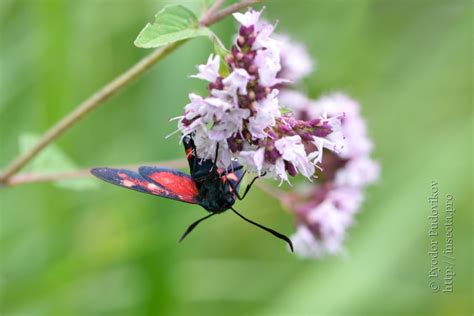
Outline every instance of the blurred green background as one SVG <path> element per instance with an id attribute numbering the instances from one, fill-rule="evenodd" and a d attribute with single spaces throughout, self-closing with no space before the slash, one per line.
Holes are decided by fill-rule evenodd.
<path id="1" fill-rule="evenodd" d="M 342 90 L 360 101 L 376 145 L 375 156 L 382 164 L 382 179 L 369 189 L 366 201 L 346 242 L 347 255 L 314 261 L 302 260 L 288 253 L 281 242 L 227 213 L 200 226 L 183 244 L 177 245 L 177 239 L 190 222 L 205 214 L 200 208 L 119 189 L 102 183 L 88 190 L 72 190 L 47 183 L 0 189 L 1 315 L 276 315 L 471 315 L 473 311 L 472 168 L 473 102 L 473 1 L 389 1 L 307 1 L 267 1 L 265 16 L 271 21 L 279 19 L 278 29 L 306 43 L 319 68 L 300 87 L 315 98 L 324 93 Z M 18 138 L 25 133 L 40 134 L 86 97 L 150 52 L 132 46 L 138 32 L 163 5 L 161 1 L 126 0 L 84 1 L 0 0 L 0 90 L 0 166 L 4 166 L 18 154 Z M 184 156 L 177 138 L 163 139 L 177 127 L 167 119 L 181 114 L 190 91 L 205 92 L 204 83 L 186 78 L 195 72 L 195 65 L 206 61 L 213 46 L 203 37 L 189 42 L 58 140 L 57 145 L 80 167 L 159 161 Z M 429 251 L 428 233 L 430 209 L 427 201 L 432 180 L 439 182 L 441 211 L 447 193 L 453 194 L 456 209 L 454 233 L 456 273 L 453 294 L 432 293 L 428 287 Z M 257 221 L 291 235 L 294 230 L 292 219 L 276 201 L 255 188 L 246 200 L 238 203 L 238 209 Z M 229 44 L 236 25 L 229 17 L 212 28 Z M 199 1 L 185 3 L 199 13 Z"/>

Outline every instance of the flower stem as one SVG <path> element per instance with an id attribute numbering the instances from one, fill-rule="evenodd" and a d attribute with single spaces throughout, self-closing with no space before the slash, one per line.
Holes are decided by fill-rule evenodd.
<path id="1" fill-rule="evenodd" d="M 264 1 L 262 0 L 243 0 L 241 1 L 236 3 L 225 8 L 211 16 L 203 18 L 200 23 L 205 26 L 213 24 L 219 21 L 227 16 L 244 8 L 249 6 Z"/>
<path id="2" fill-rule="evenodd" d="M 206 24 L 202 24 L 211 17 L 216 14 L 225 1 L 226 0 L 216 0 L 208 10 L 203 15 L 200 21 L 200 24 L 204 25 Z"/>
<path id="3" fill-rule="evenodd" d="M 20 155 L 9 164 L 0 175 L 0 184 L 6 184 L 10 182 L 9 179 L 29 162 L 48 145 L 81 120 L 88 113 L 102 104 L 115 94 L 128 85 L 135 79 L 141 76 L 150 68 L 188 40 L 182 40 L 168 45 L 155 51 L 141 60 L 125 72 L 116 78 L 83 102 L 44 133 L 37 143 L 29 150 Z M 217 1 L 215 5 L 211 8 L 215 13 L 208 15 L 206 12 L 199 23 L 204 26 L 208 26 L 241 9 L 255 3 L 259 2 L 259 0 L 243 0 L 226 8 L 221 11 L 217 12 L 218 8 L 222 5 L 221 1 Z"/>
<path id="4" fill-rule="evenodd" d="M 9 178 L 18 171 L 30 161 L 50 143 L 60 136 L 84 117 L 88 113 L 102 104 L 112 96 L 136 78 L 142 74 L 158 61 L 162 59 L 179 46 L 185 42 L 183 41 L 168 45 L 163 48 L 157 50 L 140 61 L 127 71 L 115 79 L 83 102 L 74 110 L 68 114 L 48 130 L 31 149 L 23 153 L 16 159 L 5 169 L 0 177 L 0 183 L 7 183 Z"/>
<path id="5" fill-rule="evenodd" d="M 47 174 L 43 174 L 27 173 L 14 176 L 10 177 L 8 181 L 4 185 L 9 187 L 26 184 L 68 180 L 83 178 L 91 176 L 90 171 L 91 168 L 86 168 L 86 169 L 64 172 Z M 135 169 L 141 166 L 146 165 L 154 166 L 158 165 L 162 167 L 173 168 L 186 168 L 187 162 L 183 159 L 178 159 L 174 160 L 170 160 L 157 162 L 148 163 L 134 164 L 116 167 L 118 168 Z"/>

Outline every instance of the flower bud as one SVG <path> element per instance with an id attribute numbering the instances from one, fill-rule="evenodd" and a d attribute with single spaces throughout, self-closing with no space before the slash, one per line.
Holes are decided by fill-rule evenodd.
<path id="1" fill-rule="evenodd" d="M 237 39 L 237 44 L 241 47 L 243 47 L 246 41 L 244 37 L 243 36 L 239 36 Z"/>

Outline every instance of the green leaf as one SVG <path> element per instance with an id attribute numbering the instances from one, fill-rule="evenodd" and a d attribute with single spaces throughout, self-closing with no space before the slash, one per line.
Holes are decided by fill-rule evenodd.
<path id="1" fill-rule="evenodd" d="M 212 33 L 210 37 L 211 41 L 213 42 L 215 55 L 216 54 L 220 56 L 220 63 L 219 72 L 222 77 L 227 77 L 225 76 L 229 75 L 230 71 L 229 67 L 225 60 L 225 56 L 231 53 L 230 52 L 230 51 L 226 49 L 222 42 L 221 41 L 216 34 Z"/>
<path id="2" fill-rule="evenodd" d="M 37 174 L 44 174 L 65 172 L 78 170 L 77 166 L 58 146 L 51 144 L 40 153 L 25 169 L 25 171 Z M 75 179 L 69 180 L 56 181 L 54 184 L 59 187 L 77 190 L 90 189 L 97 187 L 97 182 L 91 179 Z M 25 152 L 34 146 L 37 142 L 39 138 L 38 136 L 31 134 L 22 134 L 19 139 L 19 147 L 21 153 Z"/>
<path id="3" fill-rule="evenodd" d="M 155 17 L 154 24 L 148 23 L 140 33 L 134 43 L 137 47 L 146 48 L 154 48 L 166 45 L 181 40 L 202 36 L 208 36 L 212 33 L 207 28 L 199 26 L 199 21 L 192 11 L 181 5 L 174 5 L 163 8 Z"/>
<path id="4" fill-rule="evenodd" d="M 281 107 L 280 110 L 281 113 L 284 114 L 291 113 L 294 112 L 290 109 L 285 107 Z"/>

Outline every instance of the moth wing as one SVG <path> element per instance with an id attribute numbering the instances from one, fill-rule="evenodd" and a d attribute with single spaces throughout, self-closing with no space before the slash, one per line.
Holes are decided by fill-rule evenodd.
<path id="1" fill-rule="evenodd" d="M 139 168 L 139 172 L 141 176 L 174 194 L 180 196 L 189 196 L 198 197 L 198 190 L 196 184 L 192 178 L 187 174 L 177 170 L 159 167 L 153 167 L 143 166 Z"/>
<path id="2" fill-rule="evenodd" d="M 91 173 L 98 178 L 112 184 L 133 190 L 158 196 L 193 204 L 197 204 L 196 195 L 179 195 L 145 178 L 140 174 L 130 170 L 125 169 L 103 168 L 95 168 L 91 169 Z"/>
<path id="3" fill-rule="evenodd" d="M 240 181 L 243 175 L 243 167 L 238 163 L 234 161 L 232 164 L 232 166 L 227 169 L 226 177 L 228 181 L 232 183 L 233 187 L 237 190 L 238 190 L 240 185 Z"/>

